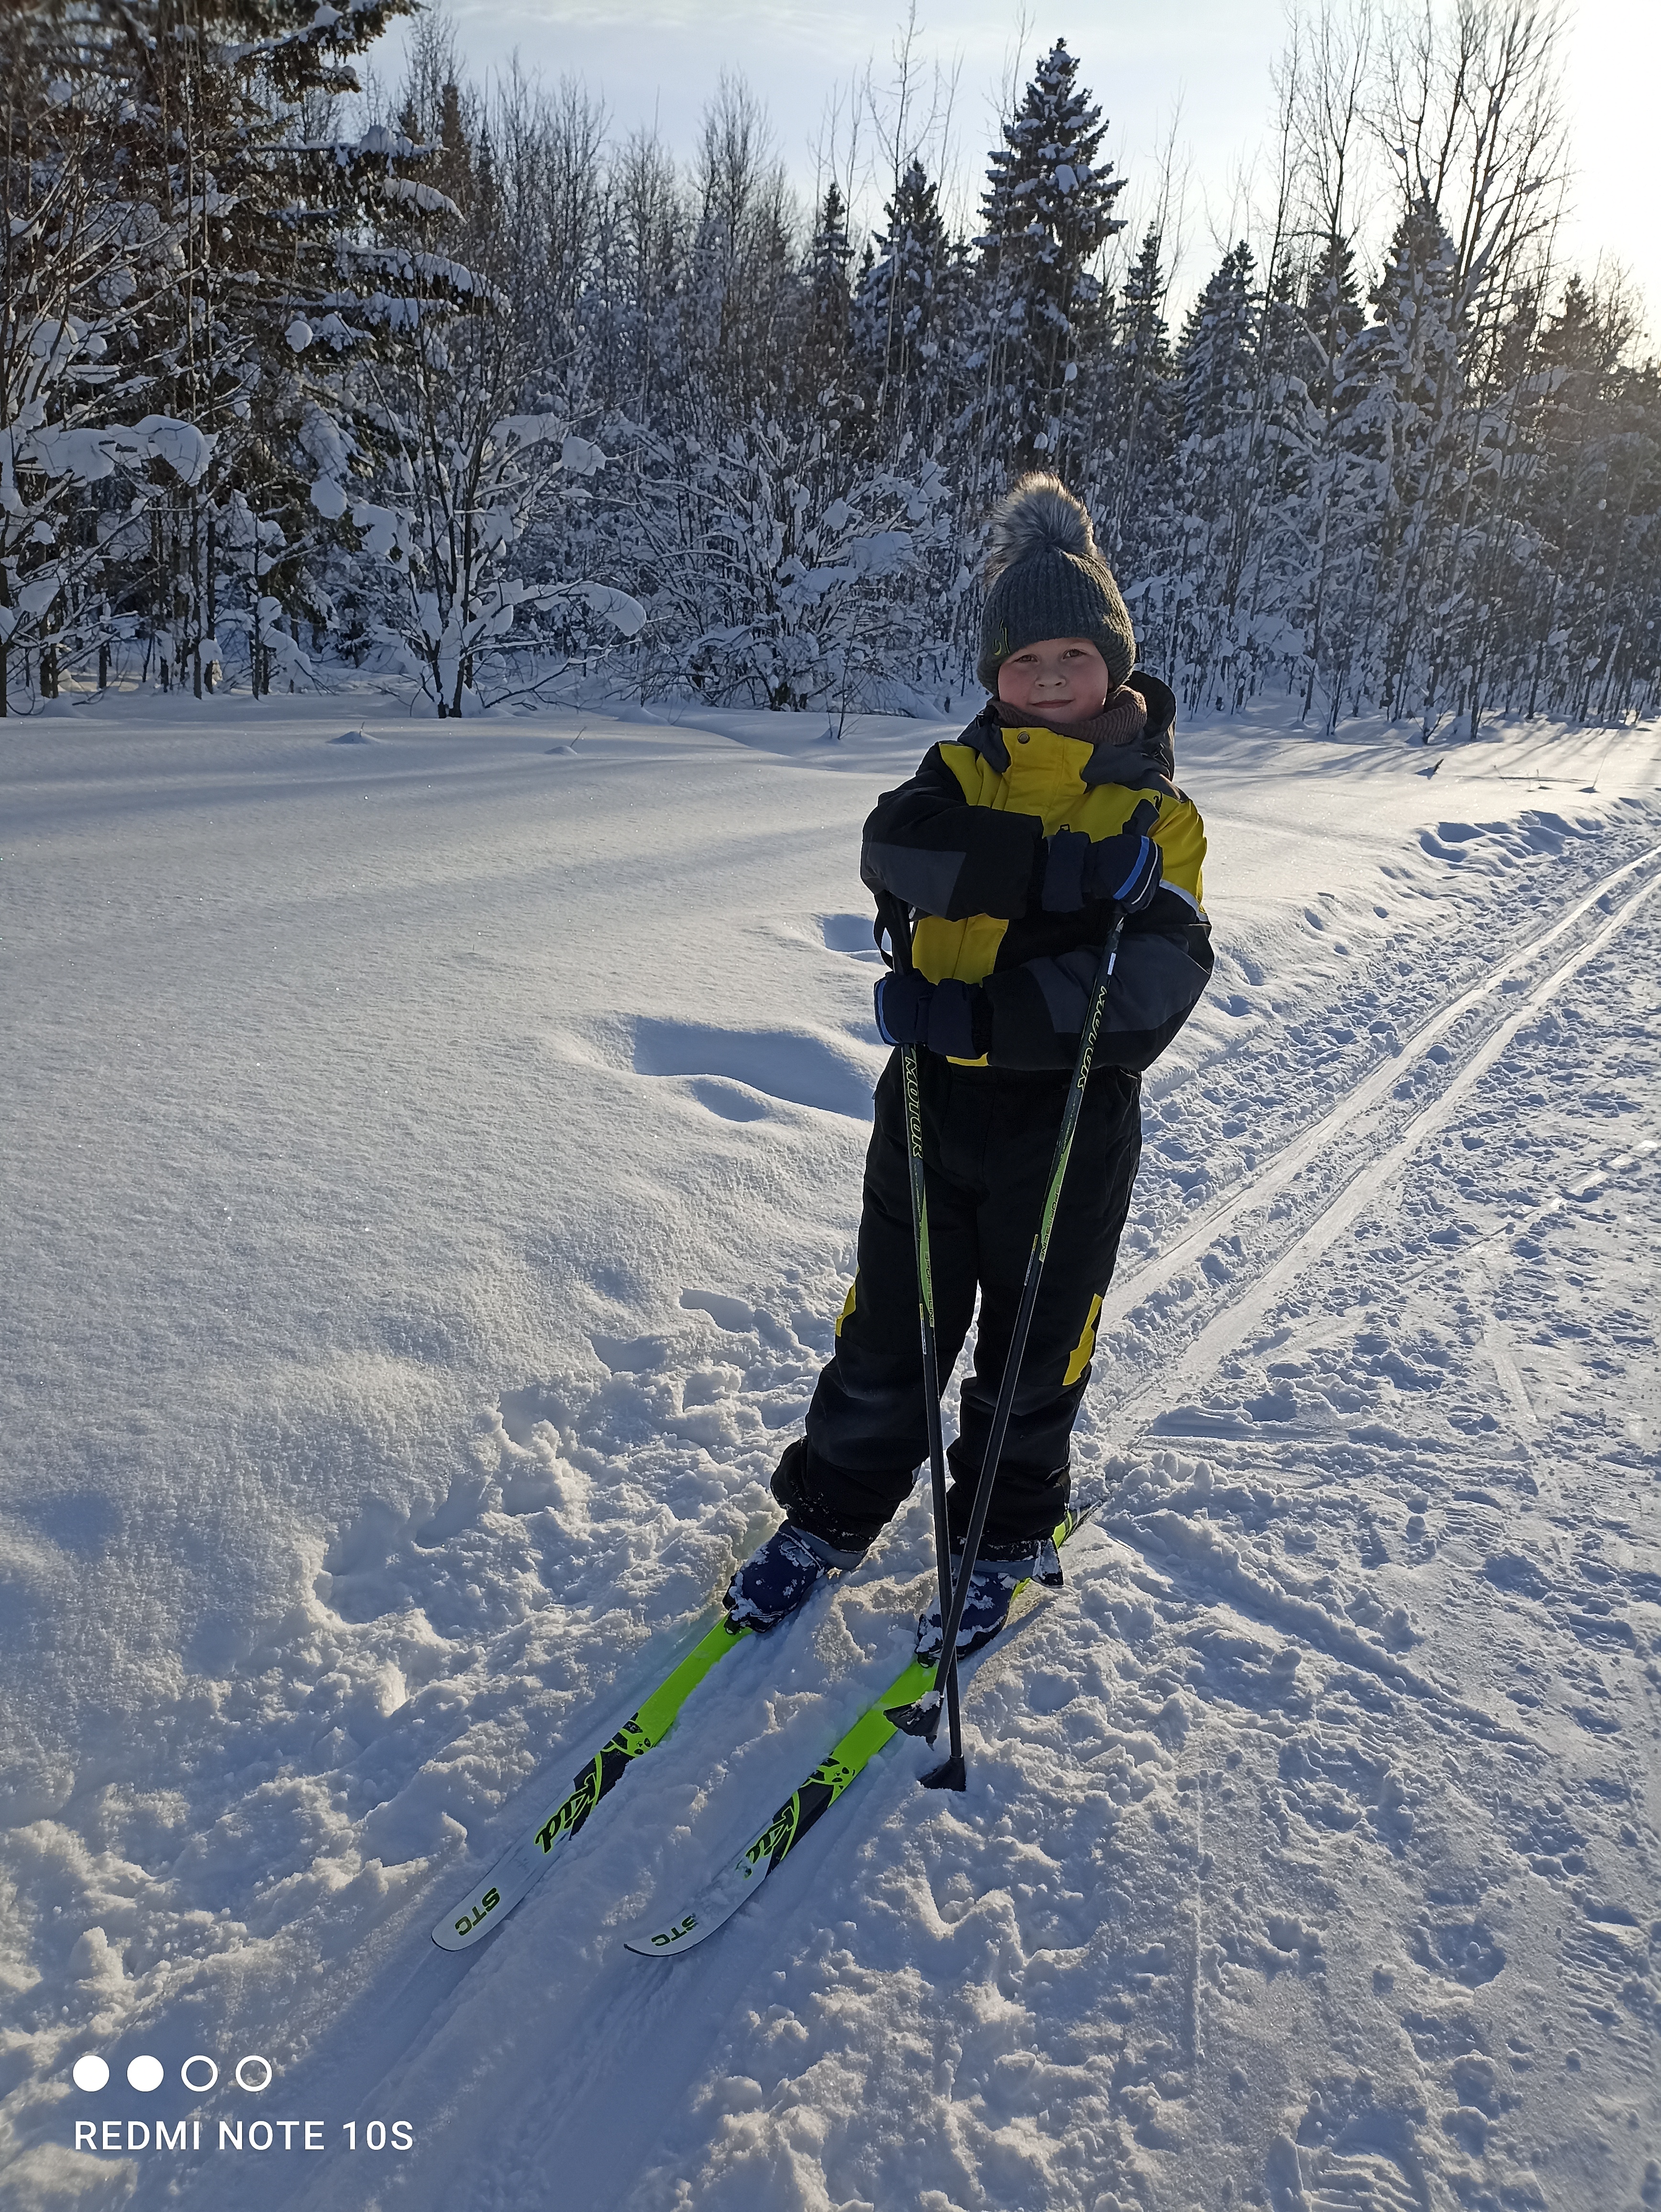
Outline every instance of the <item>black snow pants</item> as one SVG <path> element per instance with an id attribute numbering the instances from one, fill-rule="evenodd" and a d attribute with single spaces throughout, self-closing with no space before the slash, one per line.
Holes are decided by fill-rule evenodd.
<path id="1" fill-rule="evenodd" d="M 973 1369 L 962 1384 L 960 1432 L 950 1448 L 949 1515 L 954 1540 L 966 1528 L 1053 1156 L 1068 1076 L 961 1067 L 925 1051 L 918 1056 L 940 1377 L 948 1380 L 981 1297 Z M 835 1355 L 820 1376 L 807 1417 L 806 1449 L 788 1453 L 774 1486 L 790 1518 L 840 1548 L 862 1549 L 904 1504 L 928 1449 L 900 1055 L 896 1051 L 879 1083 L 865 1176 L 856 1276 L 838 1326 Z M 1090 1079 L 1063 1187 L 985 1529 L 983 1557 L 1021 1557 L 1053 1530 L 1068 1503 L 1069 1437 L 1089 1376 L 1097 1322 L 1127 1213 L 1141 1150 L 1140 1078 L 1106 1067 Z"/>

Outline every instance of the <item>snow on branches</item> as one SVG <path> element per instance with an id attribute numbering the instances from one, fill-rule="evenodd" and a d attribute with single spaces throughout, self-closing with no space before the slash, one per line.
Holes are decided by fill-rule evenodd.
<path id="1" fill-rule="evenodd" d="M 1533 19 L 1519 48 L 1487 1 L 1426 20 L 1376 83 L 1338 76 L 1340 33 L 1288 57 L 1286 161 L 1272 225 L 1229 246 L 1174 334 L 1168 240 L 1156 220 L 1127 255 L 1104 117 L 1064 40 L 1040 54 L 988 153 L 978 235 L 955 235 L 941 203 L 942 143 L 895 114 L 879 222 L 867 233 L 843 178 L 797 206 L 754 97 L 723 79 L 684 166 L 650 137 L 611 142 L 603 107 L 576 86 L 470 85 L 453 27 L 427 13 L 411 27 L 403 87 L 332 127 L 349 67 L 405 1 L 209 0 L 198 39 L 161 39 L 162 0 L 0 13 L 17 125 L 0 176 L 0 708 L 52 697 L 65 669 L 193 684 L 319 682 L 342 661 L 401 674 L 446 716 L 561 682 L 798 708 L 957 702 L 972 684 L 986 515 L 1015 471 L 1052 466 L 1084 497 L 1135 615 L 1144 655 L 1191 707 L 1226 713 L 1279 684 L 1312 716 L 1383 712 L 1422 731 L 1496 708 L 1618 716 L 1661 700 L 1661 371 L 1635 356 L 1636 320 L 1619 289 L 1566 283 L 1550 264 L 1553 34 Z M 1389 235 L 1359 239 L 1352 215 L 1354 140 L 1384 114 Z"/>

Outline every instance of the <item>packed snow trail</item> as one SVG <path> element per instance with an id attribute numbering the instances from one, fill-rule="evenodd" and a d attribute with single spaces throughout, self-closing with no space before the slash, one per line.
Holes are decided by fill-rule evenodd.
<path id="1" fill-rule="evenodd" d="M 1655 867 L 1656 853 L 1644 852 L 1617 867 L 1567 912 L 1486 971 L 1479 981 L 1433 1010 L 1409 1036 L 1391 1043 L 1391 1054 L 1338 1099 L 1313 1126 L 1305 1129 L 1265 1169 L 1250 1174 L 1217 1204 L 1201 1210 L 1198 1219 L 1140 1265 L 1119 1269 L 1103 1304 L 1102 1327 L 1107 1328 L 1147 1295 L 1151 1281 L 1167 1282 L 1219 1244 L 1244 1215 L 1264 1208 L 1305 1176 L 1323 1151 L 1353 1144 L 1357 1125 L 1403 1085 L 1403 1065 L 1423 1059 L 1456 1024 L 1497 994 L 1512 992 L 1538 957 L 1579 927 L 1634 872 Z M 1444 1100 L 1426 1101 L 1423 1112 L 1445 1111 Z M 1567 970 L 1560 966 L 1548 981 L 1550 989 Z"/>
<path id="2" fill-rule="evenodd" d="M 718 732 L 591 726 L 574 756 L 553 720 L 449 732 L 362 716 L 373 744 L 330 752 L 340 706 L 21 731 L 3 769 L 8 1252 L 1 1625 L 9 1711 L 7 2185 L 23 2206 L 291 2204 L 754 2208 L 914 2203 L 936 2211 L 1491 2203 L 1602 2212 L 1661 2186 L 1653 2062 L 1656 1684 L 1661 1583 L 1654 1518 L 1657 975 L 1655 733 L 1628 732 L 1591 795 L 1608 732 L 1558 738 L 1552 790 L 1523 774 L 1531 735 L 1422 757 L 1382 733 L 1328 744 L 1243 724 L 1183 738 L 1183 774 L 1208 811 L 1220 950 L 1215 994 L 1150 1081 L 1138 1206 L 1078 1441 L 1080 1479 L 1113 1488 L 1111 1527 L 1079 1537 L 1065 1592 L 985 1656 L 970 1705 L 970 1794 L 949 1804 L 916 1789 L 925 1747 L 892 1745 L 737 1923 L 669 1978 L 622 1954 L 622 1932 L 733 1850 L 897 1668 L 932 1570 L 925 1498 L 806 1619 L 734 1654 L 497 1941 L 458 1960 L 430 1949 L 432 1916 L 658 1679 L 732 1562 L 773 1516 L 764 1482 L 824 1354 L 850 1255 L 872 1041 L 869 940 L 849 862 L 862 812 L 932 733 L 862 724 L 827 748 L 761 714 Z M 76 2118 L 179 2117 L 179 2058 L 259 2050 L 278 2069 L 265 2102 L 222 2085 L 203 2116 L 323 2118 L 325 2154 L 76 2154 Z M 415 2150 L 366 2152 L 368 2124 L 402 2118 Z M 114 2069 L 97 2096 L 68 2087 L 84 2051 Z M 140 2051 L 168 2069 L 152 2095 L 121 2087 Z"/>
<path id="3" fill-rule="evenodd" d="M 1409 1050 L 1445 1033 L 1470 1006 L 1492 993 L 1514 988 L 1546 945 L 1613 896 L 1617 884 L 1636 865 L 1647 870 L 1641 883 L 1584 945 L 1561 957 L 1481 1043 L 1466 1042 L 1461 1056 L 1436 1092 L 1409 1106 L 1405 1127 L 1398 1133 L 1373 1129 L 1368 1134 L 1384 1147 L 1370 1158 L 1339 1164 L 1335 1187 L 1314 1219 L 1287 1237 L 1282 1228 L 1277 1256 L 1250 1287 L 1228 1297 L 1176 1360 L 1162 1366 L 1162 1381 L 1172 1393 L 1210 1374 L 1225 1353 L 1237 1348 L 1262 1321 L 1285 1285 L 1308 1267 L 1376 1200 L 1383 1188 L 1422 1145 L 1457 1112 L 1468 1092 L 1516 1036 L 1632 919 L 1656 888 L 1655 855 L 1616 871 L 1597 895 L 1581 902 L 1564 922 L 1432 1021 Z M 1324 1144 L 1342 1134 L 1353 1144 L 1358 1122 L 1388 1087 L 1401 1094 L 1410 1086 L 1382 1073 L 1363 1084 L 1345 1104 L 1342 1133 L 1323 1124 L 1293 1147 L 1281 1164 L 1224 1209 L 1222 1218 L 1205 1227 L 1210 1247 L 1247 1212 L 1259 1212 L 1307 1171 Z M 1188 1253 L 1175 1253 L 1158 1272 L 1167 1279 Z"/>

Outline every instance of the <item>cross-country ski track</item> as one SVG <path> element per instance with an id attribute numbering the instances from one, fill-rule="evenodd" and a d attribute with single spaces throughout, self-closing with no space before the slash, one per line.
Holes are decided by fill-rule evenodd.
<path id="1" fill-rule="evenodd" d="M 1584 944 L 1560 956 L 1538 981 L 1522 987 L 1520 981 L 1548 948 L 1611 896 L 1617 884 L 1638 867 L 1652 867 L 1655 855 L 1646 855 L 1616 870 L 1596 892 L 1535 941 L 1499 964 L 1491 975 L 1440 1010 L 1403 1048 L 1402 1060 L 1411 1063 L 1482 1002 L 1514 988 L 1526 988 L 1526 996 L 1480 1041 L 1467 1042 L 1433 1095 L 1409 1109 L 1403 1126 L 1345 1179 L 1341 1163 L 1315 1217 L 1282 1239 L 1271 1265 L 1236 1295 L 1224 1298 L 1177 1359 L 1161 1367 L 1162 1386 L 1172 1394 L 1196 1386 L 1261 1323 L 1281 1289 L 1322 1255 L 1433 1133 L 1445 1124 L 1471 1088 L 1518 1034 L 1622 927 L 1652 893 L 1658 878 L 1650 874 Z M 1393 1090 L 1405 1089 L 1399 1064 L 1380 1067 L 1342 1100 L 1269 1169 L 1237 1191 L 1157 1261 L 1145 1266 L 1104 1301 L 1104 1323 L 1139 1304 L 1148 1276 L 1167 1284 L 1189 1261 L 1202 1257 L 1237 1223 L 1266 1208 L 1312 1169 L 1325 1152 L 1354 1138 L 1357 1122 Z"/>
<path id="2" fill-rule="evenodd" d="M 738 1918 L 682 1960 L 630 1959 L 622 1937 L 718 1869 L 902 1662 L 930 1562 L 924 1486 L 867 1564 L 786 1629 L 736 1649 L 496 1934 L 466 1954 L 438 1954 L 425 1930 L 688 1647 L 730 1562 L 770 1517 L 763 1482 L 822 1358 L 849 1249 L 863 1130 L 846 1105 L 849 1068 L 877 1066 L 847 847 L 871 793 L 924 740 L 873 725 L 836 759 L 765 750 L 775 717 L 636 753 L 627 731 L 538 816 L 525 749 L 470 754 L 389 731 L 338 780 L 382 808 L 397 872 L 437 885 L 423 817 L 396 813 L 393 781 L 430 757 L 449 780 L 434 843 L 488 950 L 464 956 L 478 1050 L 447 1071 L 444 955 L 401 943 L 417 907 L 358 902 L 339 1015 L 378 1044 L 394 1093 L 481 1151 L 465 1201 L 496 1204 L 557 1291 L 458 1360 L 459 1399 L 414 1366 L 338 1368 L 342 1400 L 295 1398 L 292 1440 L 243 1409 L 239 1447 L 299 1533 L 308 1509 L 283 1470 L 342 1431 L 363 1477 L 289 1595 L 260 1599 L 201 1720 L 186 1686 L 78 1784 L 8 1832 L 6 1868 L 62 2015 L 42 2009 L 9 2112 L 22 2207 L 424 2208 L 977 2212 L 1359 2212 L 1365 2206 L 1634 2212 L 1661 2197 L 1661 2098 L 1655 2075 L 1661 1557 L 1655 1510 L 1658 867 L 1653 743 L 1635 732 L 1585 816 L 1531 815 L 1550 753 L 1532 733 L 1447 756 L 1433 787 L 1379 752 L 1211 730 L 1183 740 L 1183 774 L 1212 823 L 1220 974 L 1191 1034 L 1150 1079 L 1144 1171 L 1078 1436 L 1074 1480 L 1109 1503 L 968 1684 L 966 1796 L 922 1793 L 925 1746 L 891 1744 Z M 704 994 L 701 961 L 658 997 L 616 902 L 563 908 L 554 968 L 519 957 L 535 889 L 501 860 L 529 834 L 581 857 L 626 807 L 691 963 L 711 890 L 703 836 L 742 791 L 755 845 L 790 836 L 804 923 L 748 922 L 771 879 L 734 860 L 714 895 L 745 981 L 746 1033 Z M 322 2156 L 75 2157 L 72 2057 L 266 2050 L 279 2075 L 266 2100 L 201 2099 L 204 2117 L 326 2118 Z M 333 830 L 301 714 L 257 766 L 273 871 L 324 869 Z M 117 814 L 100 851 L 138 945 L 161 830 L 144 833 L 128 892 Z M 406 1118 L 410 1219 L 464 1164 Z M 380 1018 L 382 925 L 439 1000 Z M 462 1452 L 432 1463 L 442 1425 L 490 1374 L 496 1400 Z M 347 2149 L 374 2119 L 412 2122 L 415 2154 Z M 541 1173 L 556 1131 L 584 1146 L 569 1200 Z M 237 763 L 216 758 L 204 805 L 234 827 Z M 166 2087 L 147 2102 L 111 2087 L 98 2114 L 198 2110 Z M 435 1259 L 386 1249 L 379 1273 L 427 1285 Z M 277 958 L 320 1001 L 298 919 Z M 1334 850 L 1331 807 L 1371 812 L 1354 853 Z M 1610 740 L 1564 736 L 1561 786 Z M 205 835 L 178 789 L 176 871 Z M 461 1325 L 401 1290 L 428 1342 Z M 532 1117 L 534 1140 L 497 1152 L 502 1109 Z M 377 1279 L 343 1241 L 338 1265 L 362 1304 Z M 567 988 L 614 952 L 603 1002 Z M 308 783 L 283 814 L 286 745 Z M 1289 804 L 1265 831 L 1271 769 Z M 686 835 L 654 809 L 666 778 Z"/>
<path id="3" fill-rule="evenodd" d="M 1326 1152 L 1354 1134 L 1354 1125 L 1402 1084 L 1403 1067 L 1418 1060 L 1463 1017 L 1498 994 L 1518 988 L 1518 980 L 1551 947 L 1603 905 L 1628 876 L 1654 865 L 1656 854 L 1644 854 L 1622 864 L 1548 927 L 1518 947 L 1472 986 L 1430 1014 L 1390 1059 L 1385 1059 L 1262 1170 L 1200 1213 L 1194 1224 L 1139 1267 L 1120 1270 L 1103 1303 L 1101 1326 L 1104 1331 L 1135 1307 L 1153 1282 L 1166 1283 L 1200 1259 L 1244 1217 L 1267 1206 L 1295 1184 Z M 1346 1194 L 1354 1203 L 1337 1220 L 1342 1226 L 1420 1139 L 1451 1112 L 1458 1097 L 1521 1024 L 1623 921 L 1627 911 L 1647 896 L 1655 878 L 1651 878 L 1586 948 L 1563 957 L 1482 1047 L 1470 1048 L 1439 1093 L 1421 1104 L 1400 1141 L 1384 1156 L 1358 1170 Z M 1242 1297 L 1229 1299 L 1182 1358 L 1184 1377 L 1202 1373 L 1225 1346 L 1221 1330 L 1260 1310 Z M 1305 1264 L 1321 1248 L 1310 1243 L 1317 1230 L 1312 1223 L 1277 1262 L 1271 1279 L 1284 1280 L 1284 1267 Z M 1332 1224 L 1337 1194 L 1321 1209 L 1320 1223 Z"/>

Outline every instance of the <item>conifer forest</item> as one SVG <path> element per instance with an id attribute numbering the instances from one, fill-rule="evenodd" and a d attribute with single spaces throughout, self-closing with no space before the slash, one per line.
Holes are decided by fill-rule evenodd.
<path id="1" fill-rule="evenodd" d="M 1315 728 L 1367 714 L 1448 736 L 1504 714 L 1615 723 L 1661 704 L 1661 373 L 1619 278 L 1562 263 L 1555 222 L 1572 155 L 1561 120 L 1561 23 L 1532 0 L 1463 0 L 1396 17 L 1336 3 L 1294 22 L 1276 70 L 1252 222 L 1176 313 L 1169 237 L 1153 182 L 1114 173 L 1089 52 L 1058 37 L 1015 75 L 995 146 L 961 162 L 972 189 L 947 191 L 938 112 L 909 78 L 872 100 L 860 184 L 827 160 L 816 204 L 802 205 L 744 79 L 725 77 L 685 160 L 651 134 L 613 132 L 600 95 L 572 79 L 472 78 L 442 16 L 417 16 L 383 83 L 375 46 L 409 0 L 21 0 L 0 18 L 9 95 L 0 190 L 0 711 L 20 714 L 90 686 L 285 690 L 378 673 L 444 716 L 595 685 L 618 697 L 824 710 L 972 711 L 978 558 L 989 507 L 1020 470 L 1052 467 L 1084 497 L 1135 617 L 1144 660 L 1208 715 L 1277 692 Z"/>

